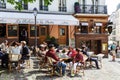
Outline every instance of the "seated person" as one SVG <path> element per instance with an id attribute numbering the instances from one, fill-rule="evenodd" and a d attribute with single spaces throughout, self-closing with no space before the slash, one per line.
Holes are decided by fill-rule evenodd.
<path id="1" fill-rule="evenodd" d="M 66 65 L 66 64 L 62 62 L 62 60 L 57 57 L 56 54 L 54 46 L 55 45 L 51 45 L 50 44 L 49 49 L 46 54 L 45 57 L 45 62 L 47 62 L 47 57 L 50 57 L 54 59 L 56 61 L 52 64 L 59 66 L 57 67 L 62 67 L 62 75 L 65 75 Z M 57 71 L 59 71 L 58 69 Z"/>
<path id="2" fill-rule="evenodd" d="M 76 54 L 72 62 L 70 62 L 71 72 L 71 76 L 75 76 L 73 75 L 77 73 L 76 67 L 77 69 L 77 65 L 80 66 L 82 64 L 84 64 L 83 59 L 82 51 L 81 53 L 79 48 L 76 49 Z"/>
<path id="3" fill-rule="evenodd" d="M 86 47 L 82 47 L 82 50 L 83 54 L 87 56 L 88 57 L 87 62 L 89 60 L 90 61 L 94 61 L 97 69 L 100 69 L 98 65 L 98 60 L 94 58 L 92 58 L 87 54 Z"/>

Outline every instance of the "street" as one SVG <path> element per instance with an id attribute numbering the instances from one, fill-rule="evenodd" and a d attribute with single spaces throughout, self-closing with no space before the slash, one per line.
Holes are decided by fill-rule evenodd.
<path id="1" fill-rule="evenodd" d="M 44 70 L 42 71 L 38 69 L 38 64 L 37 66 L 38 61 L 35 57 L 31 57 L 31 68 L 29 69 L 23 69 L 19 72 L 15 71 L 15 70 L 11 72 L 8 72 L 8 70 L 1 70 L 0 68 L 0 80 L 120 80 L 120 69 L 119 71 L 120 65 L 120 59 L 117 58 L 115 62 L 111 61 L 111 56 L 108 57 L 110 58 L 104 58 L 102 61 L 103 66 L 102 67 L 101 69 L 92 68 L 88 69 L 85 69 L 85 76 L 81 75 L 83 74 L 81 73 L 78 75 L 74 77 L 70 77 L 67 72 L 66 75 L 62 77 L 55 76 L 51 77 L 48 73 L 47 75 L 47 71 Z"/>

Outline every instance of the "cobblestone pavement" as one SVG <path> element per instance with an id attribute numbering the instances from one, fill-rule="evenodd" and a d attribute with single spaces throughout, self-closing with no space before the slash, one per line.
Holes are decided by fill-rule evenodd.
<path id="1" fill-rule="evenodd" d="M 7 72 L 9 71 L 5 69 L 1 70 L 0 68 L 0 80 L 120 80 L 120 69 L 119 71 L 120 65 L 120 59 L 117 58 L 115 62 L 113 62 L 111 61 L 111 57 L 107 58 L 105 58 L 102 60 L 102 64 L 103 64 L 102 68 L 97 70 L 97 69 L 94 68 L 88 69 L 85 70 L 85 76 L 84 76 L 81 74 L 78 75 L 74 77 L 70 77 L 66 72 L 66 75 L 62 77 L 54 76 L 53 77 L 49 76 L 50 75 L 46 73 L 48 72 L 44 70 L 42 71 L 41 72 L 38 68 L 37 62 L 38 62 L 35 57 L 31 57 L 31 68 L 27 69 L 23 69 L 19 72 L 15 71 L 15 70 L 11 72 Z"/>

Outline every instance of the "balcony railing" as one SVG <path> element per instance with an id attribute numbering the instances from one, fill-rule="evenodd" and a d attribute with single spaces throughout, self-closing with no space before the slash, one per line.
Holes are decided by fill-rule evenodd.
<path id="1" fill-rule="evenodd" d="M 48 11 L 48 6 L 46 6 L 40 5 L 40 8 L 39 9 L 44 11 Z"/>
<path id="2" fill-rule="evenodd" d="M 80 5 L 79 9 L 76 9 L 75 8 L 75 13 L 80 13 L 93 14 L 107 14 L 107 6 L 105 5 Z M 76 11 L 76 10 L 80 10 L 78 11 Z M 77 6 L 76 8 L 78 8 Z"/>
<path id="3" fill-rule="evenodd" d="M 6 3 L 0 3 L 0 8 L 1 8 L 5 9 L 6 7 Z"/>
<path id="4" fill-rule="evenodd" d="M 59 7 L 59 11 L 62 12 L 66 12 L 67 10 L 67 8 L 65 7 Z"/>

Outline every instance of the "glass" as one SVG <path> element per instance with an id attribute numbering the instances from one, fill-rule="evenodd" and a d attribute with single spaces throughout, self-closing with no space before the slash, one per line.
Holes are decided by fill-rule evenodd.
<path id="1" fill-rule="evenodd" d="M 17 30 L 18 26 L 13 25 L 9 25 L 8 28 L 8 37 L 12 37 L 16 36 L 17 38 Z"/>
<path id="2" fill-rule="evenodd" d="M 30 37 L 35 37 L 35 26 L 30 26 Z M 37 26 L 37 37 L 39 35 L 39 31 Z"/>
<path id="3" fill-rule="evenodd" d="M 60 35 L 63 36 L 65 35 L 65 29 L 64 28 L 60 28 Z"/>

